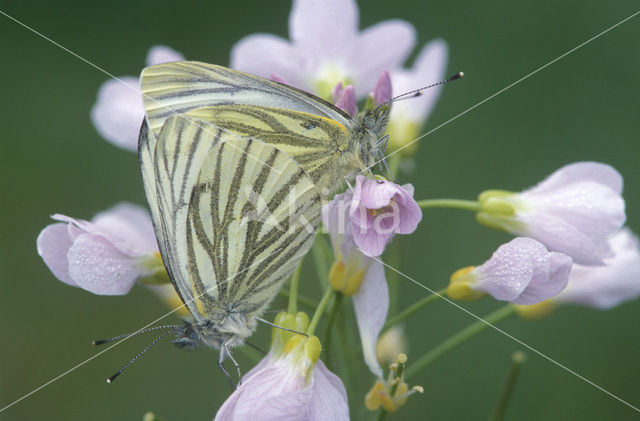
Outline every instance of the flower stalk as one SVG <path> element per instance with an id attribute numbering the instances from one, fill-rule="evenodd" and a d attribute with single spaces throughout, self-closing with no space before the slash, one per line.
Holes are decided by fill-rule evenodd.
<path id="1" fill-rule="evenodd" d="M 334 295 L 336 291 L 332 288 L 328 288 L 324 294 L 319 304 L 318 305 L 306 332 L 308 336 L 314 335 L 315 330 L 324 311 L 330 300 Z"/>
<path id="2" fill-rule="evenodd" d="M 489 419 L 489 421 L 502 421 L 506 412 L 507 407 L 510 401 L 519 373 L 521 367 L 526 360 L 525 354 L 521 351 L 517 351 L 512 354 L 511 361 L 511 365 L 506 378 L 497 404 L 492 414 Z"/>
<path id="3" fill-rule="evenodd" d="M 416 374 L 447 353 L 465 342 L 484 330 L 488 327 L 506 319 L 515 313 L 515 306 L 508 304 L 491 313 L 482 319 L 478 320 L 457 333 L 450 337 L 439 345 L 429 351 L 417 360 L 406 372 L 405 378 L 408 379 Z"/>
<path id="4" fill-rule="evenodd" d="M 472 211 L 475 212 L 479 212 L 482 208 L 480 202 L 471 200 L 451 199 L 425 199 L 417 202 L 419 207 L 422 209 L 433 208 L 452 208 Z"/>
<path id="5" fill-rule="evenodd" d="M 298 310 L 298 304 L 297 306 L 299 283 L 300 279 L 304 260 L 303 258 L 298 265 L 291 279 L 290 294 L 288 304 L 288 313 L 295 314 Z"/>
<path id="6" fill-rule="evenodd" d="M 427 296 L 408 307 L 404 310 L 390 318 L 385 324 L 382 331 L 385 331 L 398 323 L 403 321 L 411 316 L 415 313 L 429 304 L 444 296 L 446 293 L 447 287 L 440 290 Z"/>

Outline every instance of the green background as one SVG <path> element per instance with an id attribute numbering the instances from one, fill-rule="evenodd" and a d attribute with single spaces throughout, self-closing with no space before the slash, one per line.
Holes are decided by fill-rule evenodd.
<path id="1" fill-rule="evenodd" d="M 0 15 L 1 216 L 0 221 L 0 408 L 99 352 L 90 346 L 91 339 L 136 330 L 167 311 L 150 292 L 139 286 L 123 297 L 98 297 L 56 281 L 36 253 L 35 240 L 40 230 L 50 222 L 48 215 L 58 212 L 85 219 L 121 201 L 145 204 L 136 156 L 99 138 L 88 115 L 106 75 Z M 519 190 L 533 184 L 566 163 L 587 159 L 610 163 L 624 175 L 629 227 L 640 233 L 640 196 L 638 87 L 640 15 L 421 140 L 414 174 L 401 180 L 415 184 L 417 198 L 442 197 L 472 198 L 487 187 Z M 420 47 L 435 37 L 446 39 L 450 49 L 448 73 L 464 70 L 466 79 L 446 87 L 425 129 L 433 128 L 635 12 L 636 1 L 488 1 L 381 1 L 361 1 L 361 28 L 389 18 L 404 18 L 417 27 Z M 288 1 L 246 0 L 242 2 L 196 2 L 122 1 L 88 2 L 0 1 L 0 9 L 115 75 L 136 75 L 143 65 L 148 48 L 156 44 L 170 45 L 192 59 L 227 65 L 232 44 L 249 33 L 266 32 L 287 36 Z M 103 380 L 141 350 L 152 338 L 134 338 L 93 360 L 1 413 L 0 420 L 139 420 L 149 409 L 171 421 L 211 419 L 231 389 L 216 366 L 217 354 L 206 348 L 193 353 L 178 350 L 164 341 L 111 386 Z M 575 307 L 562 308 L 547 319 L 531 322 L 507 320 L 501 328 L 628 402 L 640 406 L 638 321 L 640 306 L 636 301 L 605 312 Z M 413 380 L 426 390 L 390 419 L 485 420 L 495 403 L 513 352 L 523 347 L 496 331 L 487 331 L 441 359 Z M 394 240 L 403 252 L 399 269 L 432 289 L 442 288 L 453 269 L 482 262 L 509 236 L 478 226 L 470 212 L 427 210 L 416 234 Z M 529 351 L 507 415 L 508 420 L 630 419 L 639 414 L 594 387 Z M 437 302 L 407 323 L 410 361 L 474 320 L 446 302 Z M 417 300 L 426 292 L 406 279 L 400 279 L 398 308 Z M 301 289 L 305 295 L 318 297 L 319 287 L 309 263 Z M 481 316 L 500 304 L 489 300 L 463 305 Z M 267 348 L 269 329 L 260 326 L 252 341 Z M 353 416 L 361 415 L 361 395 L 351 394 Z M 374 379 L 360 366 L 360 383 L 367 385 Z M 243 355 L 239 356 L 245 371 L 253 364 Z"/>

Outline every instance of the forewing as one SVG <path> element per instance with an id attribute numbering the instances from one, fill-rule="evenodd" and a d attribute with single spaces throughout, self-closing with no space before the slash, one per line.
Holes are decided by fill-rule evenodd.
<path id="1" fill-rule="evenodd" d="M 160 64 L 145 68 L 141 74 L 141 85 L 147 121 L 152 132 L 157 135 L 166 119 L 173 115 L 185 113 L 195 108 L 219 105 L 248 105 L 269 106 L 304 112 L 328 118 L 346 126 L 350 125 L 351 118 L 342 111 L 329 103 L 304 91 L 232 69 L 195 61 L 180 61 Z"/>
<path id="2" fill-rule="evenodd" d="M 290 276 L 301 259 L 311 247 L 320 218 L 321 202 L 319 193 L 307 173 L 286 154 L 274 147 L 259 140 L 230 139 L 216 144 L 207 155 L 192 193 L 187 217 L 186 246 L 185 254 L 195 297 L 199 296 L 198 307 L 203 314 L 239 313 L 251 316 L 260 313 L 273 297 L 284 280 Z"/>
<path id="3" fill-rule="evenodd" d="M 274 146 L 291 157 L 308 173 L 319 188 L 325 187 L 332 191 L 336 185 L 341 185 L 345 177 L 365 167 L 356 153 L 356 147 L 347 130 L 342 124 L 327 118 L 304 112 L 274 107 L 247 105 L 221 105 L 193 109 L 186 114 L 188 118 L 201 120 L 242 135 L 257 138 L 264 142 Z"/>

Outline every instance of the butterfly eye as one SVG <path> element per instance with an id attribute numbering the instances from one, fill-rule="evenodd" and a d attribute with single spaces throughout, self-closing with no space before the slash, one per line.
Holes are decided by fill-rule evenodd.
<path id="1" fill-rule="evenodd" d="M 309 130 L 316 128 L 316 124 L 310 121 L 305 121 L 301 123 L 301 125 L 304 129 Z"/>

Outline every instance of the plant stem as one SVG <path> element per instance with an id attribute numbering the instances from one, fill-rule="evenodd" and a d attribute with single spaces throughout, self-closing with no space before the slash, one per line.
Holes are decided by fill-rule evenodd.
<path id="1" fill-rule="evenodd" d="M 326 291 L 316 309 L 308 328 L 306 332 L 309 336 L 313 335 L 319 321 L 321 317 L 324 312 L 327 305 L 332 296 L 334 295 L 335 291 L 333 288 L 329 287 Z"/>
<path id="2" fill-rule="evenodd" d="M 288 304 L 288 314 L 296 314 L 298 310 L 297 302 L 298 296 L 299 283 L 304 259 L 301 259 L 293 275 L 291 280 L 289 301 Z"/>
<path id="3" fill-rule="evenodd" d="M 508 304 L 491 313 L 481 320 L 478 320 L 452 336 L 434 348 L 429 351 L 417 360 L 406 372 L 406 378 L 408 379 L 425 368 L 443 355 L 452 350 L 488 327 L 505 319 L 515 313 L 515 306 Z"/>
<path id="4" fill-rule="evenodd" d="M 316 236 L 312 249 L 312 254 L 318 277 L 321 288 L 325 288 L 328 282 L 329 268 L 327 264 L 333 260 L 332 255 L 328 254 L 329 247 L 326 243 L 326 238 L 320 232 Z"/>
<path id="5" fill-rule="evenodd" d="M 520 368 L 526 359 L 525 354 L 521 351 L 517 351 L 512 354 L 511 362 L 512 362 L 506 378 L 497 404 L 489 420 L 492 421 L 502 421 L 514 389 L 520 369 Z"/>
<path id="6" fill-rule="evenodd" d="M 477 201 L 454 199 L 425 199 L 417 202 L 420 207 L 424 209 L 427 208 L 439 207 L 450 208 L 454 208 L 473 211 L 476 212 L 481 210 L 481 204 Z"/>
<path id="7" fill-rule="evenodd" d="M 330 365 L 330 349 L 331 329 L 341 308 L 341 304 L 344 296 L 343 294 L 338 292 L 335 296 L 329 315 L 329 318 L 326 325 L 324 337 L 323 346 L 327 351 L 324 358 L 325 360 L 325 364 Z"/>
<path id="8" fill-rule="evenodd" d="M 401 312 L 395 315 L 388 320 L 383 327 L 383 331 L 404 320 L 412 315 L 416 312 L 424 307 L 430 303 L 442 297 L 446 292 L 446 287 L 441 290 L 427 296 L 413 304 Z"/>
<path id="9" fill-rule="evenodd" d="M 387 412 L 383 409 L 382 409 L 379 414 L 377 420 L 379 421 L 383 421 L 385 418 L 387 414 Z"/>
<path id="10" fill-rule="evenodd" d="M 385 270 L 385 275 L 387 282 L 389 293 L 389 305 L 388 314 L 396 312 L 398 301 L 398 283 L 399 285 L 398 273 L 392 270 Z M 387 261 L 390 267 L 395 267 L 393 268 L 401 267 L 400 250 L 401 242 L 392 242 L 387 249 L 388 251 L 386 255 L 388 257 Z"/>
<path id="11" fill-rule="evenodd" d="M 303 306 L 307 307 L 312 310 L 316 307 L 317 303 L 313 300 L 307 297 L 300 294 L 298 294 L 297 301 L 301 306 Z M 278 291 L 278 295 L 283 297 L 287 299 L 289 299 L 291 295 L 289 290 L 284 289 L 282 289 Z"/>

